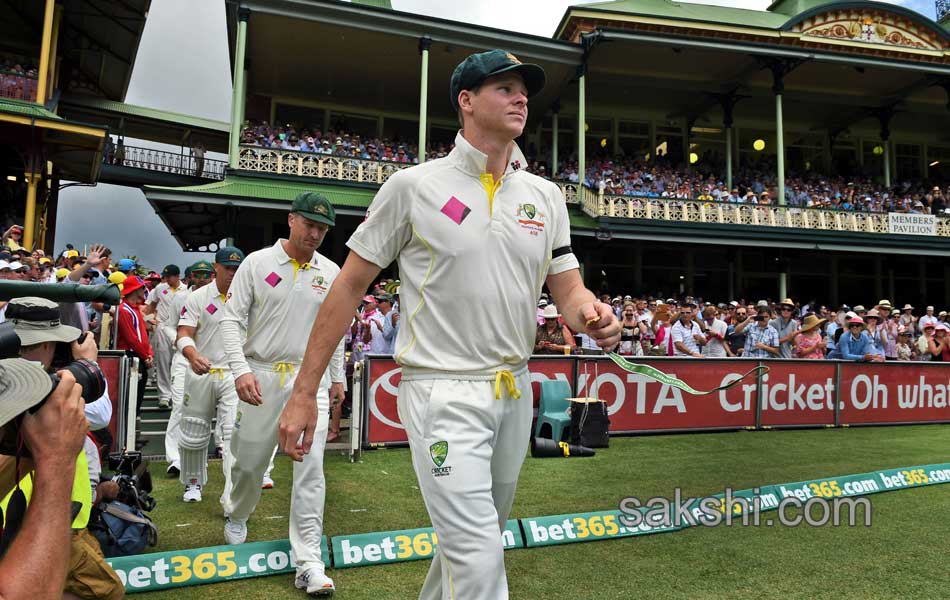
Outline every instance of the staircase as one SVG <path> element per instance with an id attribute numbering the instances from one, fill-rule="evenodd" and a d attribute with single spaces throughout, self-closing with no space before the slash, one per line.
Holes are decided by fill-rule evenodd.
<path id="1" fill-rule="evenodd" d="M 164 441 L 168 420 L 171 414 L 171 409 L 163 409 L 158 406 L 158 391 L 151 377 L 145 391 L 141 412 L 140 433 L 139 439 L 145 441 L 145 445 L 141 449 L 142 455 L 151 461 L 165 461 L 165 450 Z M 350 446 L 349 436 L 350 430 L 350 418 L 342 418 L 340 428 L 340 438 L 335 442 L 327 444 L 326 448 L 328 452 L 335 451 L 346 453 Z M 216 451 L 213 435 L 209 445 L 209 455 L 213 455 Z M 216 427 L 216 421 L 213 421 L 213 427 Z"/>

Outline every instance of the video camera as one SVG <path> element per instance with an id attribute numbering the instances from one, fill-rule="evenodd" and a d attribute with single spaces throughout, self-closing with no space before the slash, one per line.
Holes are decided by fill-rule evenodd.
<path id="1" fill-rule="evenodd" d="M 52 367 L 57 370 L 66 370 L 72 374 L 82 389 L 82 397 L 87 403 L 96 401 L 105 393 L 106 385 L 104 376 L 96 363 L 86 360 L 73 360 L 69 344 L 58 341 Z M 24 414 L 20 414 L 0 429 L 0 454 L 26 456 L 29 452 L 23 447 L 19 447 L 19 427 Z M 0 323 L 0 359 L 19 357 L 21 341 L 15 332 L 13 322 Z M 55 372 L 48 375 L 52 381 L 51 395 L 60 382 L 60 378 Z M 37 412 L 45 402 L 46 398 L 29 410 L 30 415 Z M 80 336 L 79 340 L 81 344 L 89 333 L 85 332 Z"/>
<path id="2" fill-rule="evenodd" d="M 111 453 L 108 457 L 108 467 L 116 474 L 110 479 L 118 485 L 118 491 L 115 499 L 129 506 L 133 506 L 145 511 L 152 511 L 155 507 L 156 501 L 150 494 L 153 489 L 151 476 L 147 468 L 147 462 L 143 461 L 141 452 L 128 451 L 120 453 Z"/>

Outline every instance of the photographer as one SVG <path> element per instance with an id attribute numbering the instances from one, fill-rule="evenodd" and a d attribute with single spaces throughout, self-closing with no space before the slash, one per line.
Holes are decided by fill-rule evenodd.
<path id="1" fill-rule="evenodd" d="M 86 432 L 81 389 L 70 372 L 60 372 L 61 381 L 40 410 L 24 416 L 20 428 L 23 441 L 32 456 L 33 465 L 32 484 L 35 500 L 29 504 L 19 531 L 0 563 L 0 600 L 41 600 L 62 598 L 70 556 L 69 544 L 70 492 L 75 475 L 76 455 L 81 451 Z M 38 404 L 50 391 L 52 383 L 42 368 L 23 359 L 13 358 L 0 361 L 0 414 L 0 426 L 5 425 L 19 414 Z M 0 494 L 6 495 L 15 485 L 15 458 L 0 456 Z M 20 460 L 20 469 L 27 470 L 26 460 Z"/>
<path id="2" fill-rule="evenodd" d="M 21 342 L 20 354 L 22 358 L 39 363 L 48 372 L 79 359 L 95 362 L 98 357 L 98 350 L 93 336 L 84 334 L 74 327 L 62 325 L 59 319 L 59 307 L 55 302 L 37 297 L 23 297 L 11 301 L 7 309 L 7 317 L 14 325 L 14 329 Z M 94 442 L 86 437 L 79 463 L 87 468 L 89 490 L 74 489 L 74 497 L 89 498 L 74 524 L 71 553 L 71 566 L 65 589 L 81 598 L 122 598 L 123 587 L 114 571 L 105 563 L 97 542 L 86 529 L 89 513 L 101 470 L 98 452 Z M 105 428 L 111 419 L 111 401 L 106 390 L 100 398 L 85 404 L 84 411 L 92 430 Z M 81 485 L 77 476 L 76 485 Z"/>

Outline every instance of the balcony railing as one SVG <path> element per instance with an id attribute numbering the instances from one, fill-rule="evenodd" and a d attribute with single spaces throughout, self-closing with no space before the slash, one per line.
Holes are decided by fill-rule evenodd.
<path id="1" fill-rule="evenodd" d="M 839 210 L 741 204 L 722 202 L 645 197 L 602 195 L 577 183 L 557 182 L 568 204 L 577 205 L 592 218 L 605 217 L 658 220 L 676 222 L 725 224 L 885 234 L 889 232 L 888 214 Z M 329 179 L 359 183 L 382 184 L 395 172 L 413 166 L 411 164 L 359 159 L 297 151 L 249 146 L 241 146 L 239 168 L 243 170 Z M 950 219 L 939 217 L 936 228 L 938 236 L 950 237 Z"/>
<path id="2" fill-rule="evenodd" d="M 199 177 L 208 179 L 219 180 L 224 178 L 227 161 L 206 158 L 199 160 L 191 155 L 177 154 L 173 152 L 130 146 L 109 148 L 103 155 L 104 164 L 109 164 L 174 174 Z"/>
<path id="3" fill-rule="evenodd" d="M 333 179 L 359 183 L 382 184 L 395 172 L 413 166 L 413 163 L 399 163 L 386 161 L 368 160 L 298 151 L 248 146 L 241 146 L 239 157 L 239 169 L 268 173 Z"/>
<path id="4" fill-rule="evenodd" d="M 747 225 L 771 227 L 886 234 L 890 231 L 888 213 L 742 204 L 723 202 L 645 197 L 600 195 L 584 186 L 580 204 L 585 213 L 594 218 L 605 217 L 658 220 L 678 222 Z M 936 235 L 950 238 L 950 219 L 939 216 L 936 220 Z"/>

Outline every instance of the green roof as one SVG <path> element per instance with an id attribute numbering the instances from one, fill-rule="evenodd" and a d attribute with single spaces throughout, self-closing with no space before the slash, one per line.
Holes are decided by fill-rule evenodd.
<path id="1" fill-rule="evenodd" d="M 167 191 L 185 194 L 201 194 L 261 201 L 292 202 L 296 196 L 304 192 L 319 192 L 325 194 L 335 207 L 340 207 L 364 209 L 368 208 L 376 193 L 376 189 L 352 187 L 340 185 L 324 184 L 232 175 L 228 175 L 224 180 L 201 185 L 177 187 L 155 186 L 146 186 L 146 190 L 155 191 Z"/>
<path id="2" fill-rule="evenodd" d="M 38 104 L 4 98 L 0 98 L 0 112 L 4 113 L 21 115 L 33 118 L 51 120 L 62 120 L 62 118 Z"/>
<path id="3" fill-rule="evenodd" d="M 392 4 L 391 0 L 352 0 L 352 3 L 355 4 L 374 7 L 392 10 Z"/>
<path id="4" fill-rule="evenodd" d="M 227 133 L 231 130 L 228 122 L 209 119 L 125 103 L 106 99 L 81 96 L 70 96 L 62 100 L 66 104 L 94 109 L 124 115 L 154 120 L 171 122 L 187 127 L 207 129 Z"/>
<path id="5" fill-rule="evenodd" d="M 719 23 L 733 25 L 778 29 L 788 21 L 789 15 L 762 11 L 684 2 L 680 3 L 667 0 L 616 0 L 612 1 L 572 6 L 570 10 L 593 10 L 601 12 L 623 13 L 662 18 Z"/>

